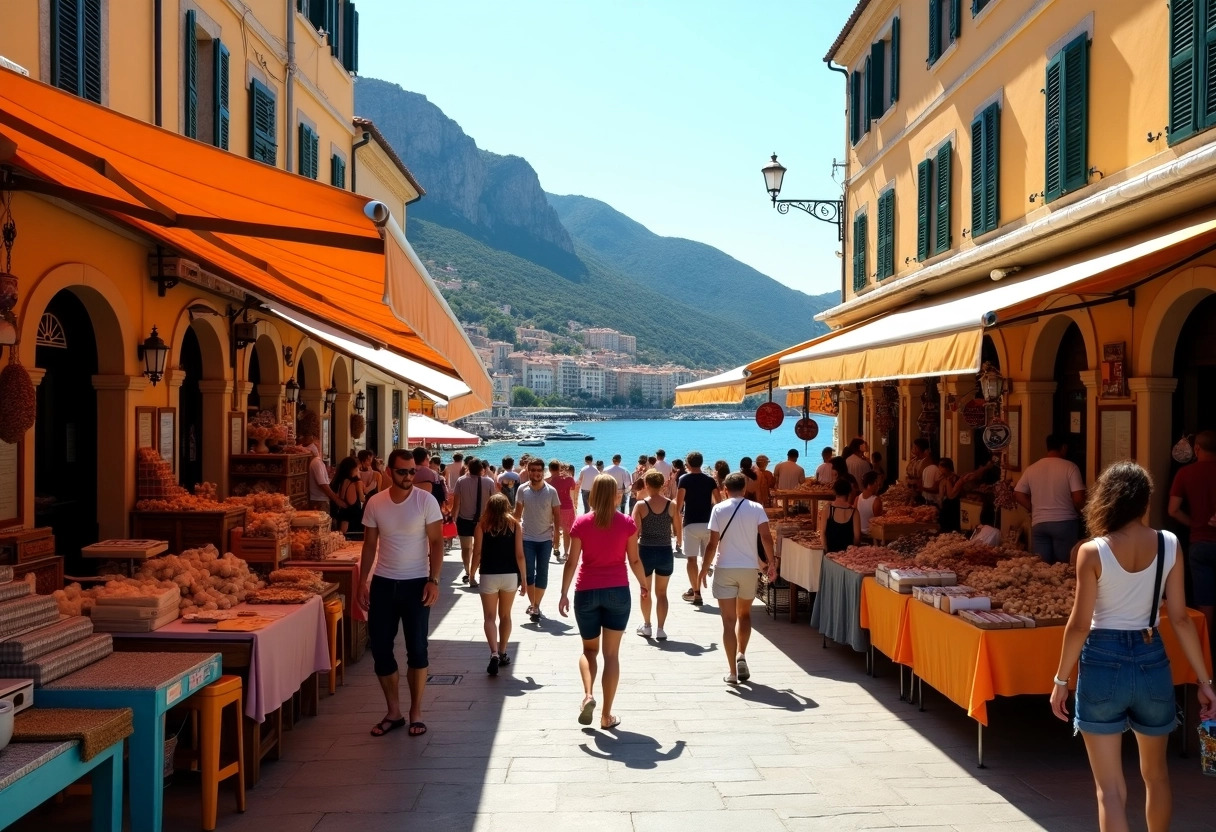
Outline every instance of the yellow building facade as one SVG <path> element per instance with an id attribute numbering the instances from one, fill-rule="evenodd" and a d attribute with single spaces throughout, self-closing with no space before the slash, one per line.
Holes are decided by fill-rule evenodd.
<path id="1" fill-rule="evenodd" d="M 38 387 L 38 421 L 17 446 L 0 444 L 0 526 L 52 525 L 66 554 L 99 539 L 127 536 L 127 514 L 136 500 L 136 447 L 150 438 L 140 434 L 139 413 L 153 412 L 158 430 L 163 425 L 180 483 L 214 482 L 222 496 L 228 492 L 228 455 L 245 449 L 234 417 L 265 410 L 291 419 L 285 391 L 289 379 L 299 385 L 301 406 L 324 413 L 324 454 L 334 461 L 365 445 L 382 455 L 407 441 L 402 425 L 412 387 L 398 374 L 378 369 L 257 305 L 244 310 L 247 294 L 205 268 L 163 291 L 150 276 L 157 254 L 177 255 L 137 229 L 69 197 L 4 188 L 17 233 L 9 271 L 18 277 L 19 359 Z M 358 176 L 358 191 L 384 202 L 397 225 L 404 227 L 406 208 L 423 190 L 370 124 L 353 118 L 353 73 L 357 68 L 357 11 L 348 0 L 179 0 L 36 0 L 12 5 L 0 34 L 0 56 L 30 76 L 129 117 L 348 191 Z M 151 385 L 137 348 L 155 328 L 170 349 L 165 378 Z M 350 424 L 356 397 L 367 402 L 367 434 L 353 438 Z M 21 141 L 0 143 L 0 165 L 10 183 L 9 160 L 30 151 Z M 234 325 L 247 323 L 248 342 L 236 340 Z M 184 164 L 185 155 L 162 161 L 168 168 Z M 206 177 L 205 171 L 181 170 L 182 175 Z M 242 194 L 273 201 L 275 194 Z"/>
<path id="2" fill-rule="evenodd" d="M 992 362 L 1009 382 L 1004 402 L 1014 433 L 1009 478 L 1044 453 L 1047 433 L 1064 433 L 1088 483 L 1113 459 L 1132 456 L 1151 469 L 1159 486 L 1152 517 L 1161 519 L 1173 467 L 1169 449 L 1179 437 L 1212 426 L 1216 268 L 1209 222 L 1216 217 L 1216 102 L 1216 66 L 1206 62 L 1204 4 L 1111 0 L 1087 4 L 1047 0 L 861 0 L 824 59 L 845 70 L 845 134 L 848 150 L 844 203 L 845 265 L 841 303 L 821 316 L 838 333 L 862 326 L 899 325 L 909 309 L 966 305 L 960 298 L 992 296 L 992 315 L 966 324 L 976 334 L 965 363 Z M 881 342 L 870 345 L 867 373 L 812 377 L 823 365 L 798 354 L 782 359 L 782 386 L 842 384 L 842 438 L 861 433 L 904 469 L 911 441 L 925 431 L 962 472 L 988 457 L 978 434 L 962 423 L 961 407 L 976 396 L 974 372 L 933 373 L 933 352 L 946 343 L 928 326 L 905 338 L 895 372 Z M 996 300 L 1016 296 L 1019 283 L 1030 293 L 1004 308 Z M 897 402 L 893 418 L 875 418 L 886 401 Z M 927 402 L 932 416 L 927 431 L 920 411 Z"/>

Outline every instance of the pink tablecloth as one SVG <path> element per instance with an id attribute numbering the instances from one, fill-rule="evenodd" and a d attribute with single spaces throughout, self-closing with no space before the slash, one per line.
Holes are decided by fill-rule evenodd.
<path id="1" fill-rule="evenodd" d="M 180 619 L 150 633 L 114 634 L 115 638 L 198 640 L 201 650 L 211 650 L 207 645 L 222 641 L 252 641 L 251 660 L 244 691 L 246 715 L 260 722 L 289 699 L 307 678 L 316 672 L 328 672 L 330 665 L 324 608 L 319 596 L 315 596 L 303 605 L 240 605 L 235 609 L 246 609 L 277 618 L 272 624 L 254 632 L 212 632 L 209 625 L 185 623 Z"/>

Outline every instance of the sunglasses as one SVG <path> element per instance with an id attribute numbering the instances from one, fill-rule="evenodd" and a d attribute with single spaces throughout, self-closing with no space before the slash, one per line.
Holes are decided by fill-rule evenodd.
<path id="1" fill-rule="evenodd" d="M 416 472 L 416 468 L 392 468 L 393 473 L 399 476 L 414 476 Z"/>

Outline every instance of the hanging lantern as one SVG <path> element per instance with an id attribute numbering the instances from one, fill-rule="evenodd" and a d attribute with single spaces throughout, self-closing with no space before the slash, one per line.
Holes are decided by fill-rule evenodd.
<path id="1" fill-rule="evenodd" d="M 985 400 L 989 402 L 995 402 L 999 400 L 1004 391 L 1005 379 L 993 364 L 985 362 L 978 376 L 981 391 Z"/>
<path id="2" fill-rule="evenodd" d="M 355 412 L 360 415 L 364 414 L 366 407 L 366 397 L 363 390 L 359 390 L 355 397 L 354 406 Z"/>
<path id="3" fill-rule="evenodd" d="M 139 356 L 144 362 L 145 368 L 144 372 L 154 386 L 163 378 L 169 349 L 165 343 L 158 335 L 157 328 L 154 324 L 150 336 L 139 346 Z"/>

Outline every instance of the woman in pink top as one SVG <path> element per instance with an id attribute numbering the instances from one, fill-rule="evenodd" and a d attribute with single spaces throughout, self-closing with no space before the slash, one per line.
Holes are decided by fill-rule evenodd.
<path id="1" fill-rule="evenodd" d="M 575 505 L 573 499 L 573 494 L 577 484 L 574 479 L 566 473 L 565 467 L 558 459 L 552 459 L 548 465 L 550 475 L 547 481 L 558 492 L 560 503 L 559 511 L 561 536 L 563 545 L 555 548 L 554 555 L 557 562 L 561 563 L 568 557 L 571 549 L 571 539 L 570 535 L 575 516 Z"/>
<path id="2" fill-rule="evenodd" d="M 641 598 L 647 598 L 648 591 L 638 549 L 638 530 L 633 520 L 618 511 L 617 482 L 611 475 L 601 474 L 594 479 L 589 498 L 590 510 L 575 521 L 571 530 L 572 546 L 563 574 L 559 613 L 567 618 L 571 606 L 568 594 L 571 582 L 575 582 L 574 611 L 583 645 L 579 664 L 584 690 L 578 723 L 589 726 L 597 703 L 592 694 L 602 636 L 604 669 L 602 679 L 604 706 L 601 716 L 601 729 L 615 728 L 622 721 L 611 712 L 620 673 L 618 653 L 621 639 L 627 627 L 631 602 L 626 562 L 641 585 Z"/>

